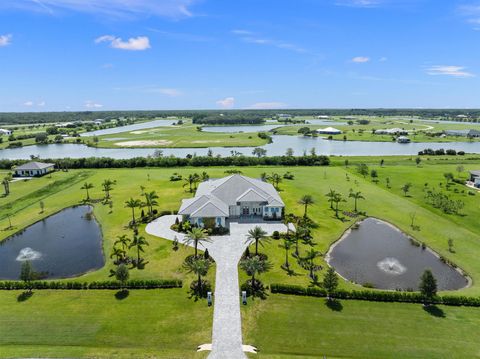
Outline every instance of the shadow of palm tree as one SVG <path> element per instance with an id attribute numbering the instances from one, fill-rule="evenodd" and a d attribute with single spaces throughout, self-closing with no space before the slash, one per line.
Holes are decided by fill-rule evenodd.
<path id="1" fill-rule="evenodd" d="M 27 300 L 33 296 L 33 292 L 31 291 L 25 291 L 18 295 L 17 300 L 19 302 L 23 302 Z"/>
<path id="2" fill-rule="evenodd" d="M 122 300 L 126 299 L 129 295 L 129 290 L 125 289 L 124 289 L 117 291 L 115 294 L 115 298 L 118 300 Z"/>
<path id="3" fill-rule="evenodd" d="M 445 318 L 446 317 L 445 313 L 442 309 L 435 305 L 429 305 L 427 306 L 423 306 L 423 310 L 429 314 L 435 317 L 441 318 Z"/>
<path id="4" fill-rule="evenodd" d="M 325 300 L 325 304 L 329 309 L 333 311 L 340 312 L 343 310 L 343 306 L 341 302 L 339 300 L 335 299 L 331 298 L 333 299 L 327 299 Z"/>

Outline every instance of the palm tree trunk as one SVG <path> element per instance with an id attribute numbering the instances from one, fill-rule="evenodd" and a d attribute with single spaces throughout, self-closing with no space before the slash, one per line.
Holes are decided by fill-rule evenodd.
<path id="1" fill-rule="evenodd" d="M 197 250 L 198 244 L 198 240 L 195 240 L 195 258 L 197 258 L 198 248 Z"/>
<path id="2" fill-rule="evenodd" d="M 202 285 L 201 280 L 201 276 L 202 275 L 198 274 L 198 283 L 197 287 L 199 291 L 199 293 L 201 293 L 201 289 Z"/>
<path id="3" fill-rule="evenodd" d="M 357 198 L 355 198 L 355 212 L 357 212 Z"/>
<path id="4" fill-rule="evenodd" d="M 87 200 L 89 200 L 89 192 L 87 187 L 86 191 L 87 195 Z"/>
<path id="5" fill-rule="evenodd" d="M 256 255 L 258 255 L 258 239 L 256 239 L 255 242 L 256 251 Z"/>
<path id="6" fill-rule="evenodd" d="M 256 286 L 255 281 L 255 275 L 253 272 L 252 277 L 252 287 L 254 290 Z"/>
<path id="7" fill-rule="evenodd" d="M 132 223 L 135 223 L 135 218 L 134 209 L 132 206 Z"/>
<path id="8" fill-rule="evenodd" d="M 140 261 L 140 246 L 137 245 L 137 266 Z"/>
<path id="9" fill-rule="evenodd" d="M 304 211 L 304 216 L 306 219 L 307 215 L 307 210 L 308 204 L 305 204 Z"/>
<path id="10" fill-rule="evenodd" d="M 289 268 L 288 257 L 288 249 L 286 249 L 286 255 L 285 260 L 286 260 L 285 262 L 286 268 Z"/>

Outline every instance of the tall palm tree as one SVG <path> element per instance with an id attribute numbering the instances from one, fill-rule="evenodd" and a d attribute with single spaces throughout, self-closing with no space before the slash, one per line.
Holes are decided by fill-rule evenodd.
<path id="1" fill-rule="evenodd" d="M 312 280 L 314 279 L 314 272 L 316 268 L 314 261 L 315 259 L 316 258 L 322 254 L 312 248 L 306 253 L 306 255 L 305 259 L 309 262 L 308 269 L 309 267 L 309 275 Z"/>
<path id="2" fill-rule="evenodd" d="M 185 183 L 183 186 L 184 187 L 189 186 L 189 192 L 192 193 L 194 189 L 194 188 L 199 181 L 200 180 L 200 176 L 196 173 L 192 174 L 188 174 L 190 175 L 188 177 L 184 179 Z"/>
<path id="3" fill-rule="evenodd" d="M 357 201 L 360 199 L 365 199 L 361 192 L 359 191 L 355 192 L 352 190 L 350 190 L 350 192 L 349 197 L 354 199 L 354 211 L 357 212 Z"/>
<path id="4" fill-rule="evenodd" d="M 333 196 L 333 201 L 335 204 L 335 214 L 338 219 L 339 203 L 342 202 L 346 202 L 346 201 L 341 194 L 336 192 L 334 198 Z"/>
<path id="5" fill-rule="evenodd" d="M 312 196 L 310 195 L 303 195 L 300 199 L 298 203 L 304 206 L 304 217 L 307 217 L 307 210 L 309 205 L 313 205 L 315 202 Z"/>
<path id="6" fill-rule="evenodd" d="M 279 188 L 279 183 L 282 182 L 282 177 L 280 174 L 276 173 L 272 173 L 272 174 L 267 177 L 267 178 L 273 185 L 277 191 Z"/>
<path id="7" fill-rule="evenodd" d="M 123 260 L 125 256 L 125 251 L 121 248 L 117 248 L 119 247 L 114 246 L 111 253 L 110 258 L 116 257 L 117 262 L 123 261 Z"/>
<path id="8" fill-rule="evenodd" d="M 253 289 L 256 290 L 256 284 L 255 275 L 263 273 L 269 270 L 271 266 L 267 261 L 262 260 L 257 256 L 251 256 L 253 257 L 248 257 L 242 260 L 240 263 L 241 268 L 247 273 L 247 275 L 251 276 L 251 284 Z"/>
<path id="9" fill-rule="evenodd" d="M 7 196 L 10 194 L 10 182 L 8 178 L 6 177 L 2 180 L 2 184 L 4 187 L 4 195 Z"/>
<path id="10" fill-rule="evenodd" d="M 210 239 L 205 229 L 201 228 L 192 228 L 191 230 L 187 232 L 185 239 L 185 244 L 189 245 L 193 243 L 194 244 L 195 252 L 195 258 L 197 258 L 198 254 L 198 244 L 204 242 L 210 242 Z"/>
<path id="11" fill-rule="evenodd" d="M 285 266 L 288 270 L 289 268 L 289 251 L 292 245 L 292 241 L 288 238 L 284 238 L 284 240 L 283 244 L 280 244 L 279 247 L 285 249 Z"/>
<path id="12" fill-rule="evenodd" d="M 130 198 L 129 200 L 125 201 L 125 207 L 130 208 L 131 208 L 132 212 L 132 223 L 134 224 L 136 223 L 135 218 L 135 208 L 137 208 L 141 206 L 141 201 L 137 199 Z"/>
<path id="13" fill-rule="evenodd" d="M 113 186 L 116 182 L 109 179 L 105 179 L 102 184 L 103 190 L 105 193 L 105 199 L 109 199 L 110 197 L 110 192 L 113 188 Z"/>
<path id="14" fill-rule="evenodd" d="M 157 200 L 159 197 L 154 190 L 150 192 L 145 192 L 144 194 L 146 201 L 147 202 L 145 202 L 148 208 L 149 213 L 150 217 L 153 213 L 153 207 L 158 205 L 158 201 Z"/>
<path id="15" fill-rule="evenodd" d="M 149 244 L 143 236 L 139 236 L 135 235 L 130 245 L 129 244 L 129 248 L 136 247 L 137 255 L 137 266 L 141 261 L 140 252 L 144 252 L 143 246 L 148 246 Z"/>
<path id="16" fill-rule="evenodd" d="M 86 201 L 90 201 L 89 190 L 93 188 L 95 186 L 91 183 L 85 182 L 83 186 L 82 185 L 81 189 L 85 189 L 86 191 L 86 196 L 87 194 Z"/>
<path id="17" fill-rule="evenodd" d="M 260 226 L 255 226 L 254 228 L 249 230 L 248 232 L 246 244 L 247 242 L 249 245 L 253 242 L 255 242 L 255 254 L 258 255 L 258 245 L 260 241 L 266 241 L 268 240 L 267 236 L 266 238 L 267 232 L 263 230 Z"/>
<path id="18" fill-rule="evenodd" d="M 327 199 L 328 197 L 328 201 L 330 204 L 330 208 L 333 209 L 334 209 L 333 205 L 335 194 L 336 196 L 336 191 L 331 189 L 330 189 L 328 193 L 326 195 Z"/>
<path id="19" fill-rule="evenodd" d="M 202 293 L 202 277 L 206 276 L 209 270 L 211 262 L 208 260 L 204 258 L 195 258 L 194 260 L 190 261 L 185 261 L 183 266 L 187 271 L 189 273 L 193 273 L 198 276 L 197 277 L 197 289 L 198 293 Z"/>
<path id="20" fill-rule="evenodd" d="M 129 247 L 130 239 L 126 236 L 128 235 L 120 235 L 122 236 L 117 236 L 117 240 L 114 242 L 114 246 L 118 244 L 120 244 L 120 245 L 125 252 L 128 247 Z"/>

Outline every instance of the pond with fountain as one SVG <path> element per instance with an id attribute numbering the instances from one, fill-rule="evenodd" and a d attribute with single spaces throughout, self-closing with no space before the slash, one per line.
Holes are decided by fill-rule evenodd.
<path id="1" fill-rule="evenodd" d="M 101 268 L 104 264 L 104 259 L 102 247 L 102 235 L 100 227 L 92 214 L 92 206 L 78 206 L 68 208 L 28 227 L 23 231 L 0 242 L 0 279 L 18 279 L 23 261 L 30 261 L 35 271 L 41 274 L 41 278 L 70 278 Z"/>
<path id="2" fill-rule="evenodd" d="M 432 251 L 427 248 L 413 244 L 409 237 L 392 225 L 383 221 L 373 218 L 368 218 L 359 223 L 359 228 L 347 231 L 343 237 L 332 246 L 327 256 L 327 261 L 342 277 L 353 282 L 364 285 L 371 285 L 376 288 L 393 290 L 397 289 L 408 290 L 417 290 L 422 273 L 427 269 L 431 270 L 437 280 L 438 290 L 456 290 L 468 286 L 468 280 L 460 271 L 446 264 Z"/>

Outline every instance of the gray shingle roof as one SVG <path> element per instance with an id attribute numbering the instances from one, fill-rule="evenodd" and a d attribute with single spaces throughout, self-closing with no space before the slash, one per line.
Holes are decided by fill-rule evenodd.
<path id="1" fill-rule="evenodd" d="M 48 168 L 54 166 L 54 164 L 50 163 L 44 163 L 38 162 L 32 161 L 34 162 L 30 162 L 17 167 L 16 166 L 16 170 L 39 170 Z"/>
<path id="2" fill-rule="evenodd" d="M 472 170 L 474 171 L 470 171 L 470 175 L 471 174 L 475 176 L 479 176 L 480 178 L 480 170 Z"/>

